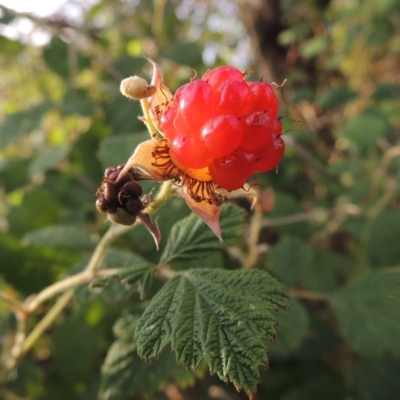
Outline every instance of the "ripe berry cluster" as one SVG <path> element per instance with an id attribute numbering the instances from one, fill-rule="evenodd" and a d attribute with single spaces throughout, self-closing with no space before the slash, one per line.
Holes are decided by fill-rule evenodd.
<path id="1" fill-rule="evenodd" d="M 96 206 L 99 212 L 108 215 L 109 219 L 116 223 L 124 225 L 132 225 L 135 221 L 138 215 L 146 206 L 139 197 L 143 194 L 142 188 L 135 180 L 136 176 L 134 171 L 130 170 L 124 176 L 120 177 L 120 173 L 125 165 L 122 164 L 117 167 L 110 167 L 105 170 L 103 182 L 96 194 L 97 199 Z"/>
<path id="2" fill-rule="evenodd" d="M 170 153 L 183 167 L 199 169 L 207 167 L 215 183 L 228 190 L 234 190 L 242 187 L 246 180 L 256 172 L 263 172 L 275 168 L 282 158 L 285 146 L 281 137 L 283 125 L 277 117 L 278 101 L 271 86 L 263 81 L 251 82 L 245 80 L 245 74 L 232 67 L 223 66 L 210 70 L 199 80 L 194 80 L 178 89 L 168 107 L 161 116 L 160 124 L 170 148 Z"/>

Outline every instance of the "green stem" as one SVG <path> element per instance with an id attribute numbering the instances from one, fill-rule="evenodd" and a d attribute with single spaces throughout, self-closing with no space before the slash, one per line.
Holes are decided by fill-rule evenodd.
<path id="1" fill-rule="evenodd" d="M 149 103 L 148 98 L 145 98 L 140 100 L 141 107 L 144 115 L 142 119 L 146 126 L 149 132 L 151 137 L 155 137 L 157 134 L 157 129 L 153 122 L 152 117 L 151 119 L 150 107 Z"/>
<path id="2" fill-rule="evenodd" d="M 166 202 L 166 201 L 174 192 L 171 181 L 165 181 L 161 186 L 159 191 L 156 197 L 152 203 L 146 208 L 146 213 L 151 214 L 155 212 L 160 206 Z"/>

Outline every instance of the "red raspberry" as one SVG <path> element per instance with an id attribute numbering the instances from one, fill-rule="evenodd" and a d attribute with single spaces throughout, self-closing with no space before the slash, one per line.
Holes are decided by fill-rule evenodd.
<path id="1" fill-rule="evenodd" d="M 207 167 L 212 178 L 218 185 L 227 190 L 234 190 L 243 186 L 246 180 L 256 172 L 262 172 L 275 168 L 283 156 L 285 146 L 281 137 L 282 127 L 280 119 L 276 117 L 278 109 L 278 101 L 271 86 L 265 82 L 245 82 L 245 74 L 232 67 L 219 67 L 207 72 L 200 80 L 196 80 L 184 85 L 177 90 L 171 103 L 161 116 L 160 124 L 169 145 L 171 158 L 176 160 L 177 165 L 183 172 L 185 168 L 201 169 Z"/>

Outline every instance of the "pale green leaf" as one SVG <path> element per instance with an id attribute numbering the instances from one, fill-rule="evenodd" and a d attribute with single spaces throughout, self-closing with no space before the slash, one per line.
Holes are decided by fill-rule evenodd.
<path id="1" fill-rule="evenodd" d="M 37 173 L 44 172 L 51 168 L 55 166 L 66 157 L 70 150 L 70 146 L 66 145 L 64 146 L 56 146 L 50 147 L 45 150 L 41 153 L 35 158 L 33 160 L 29 167 L 29 172 L 32 177 Z"/>
<path id="2" fill-rule="evenodd" d="M 275 337 L 276 318 L 273 311 L 287 308 L 287 299 L 281 284 L 264 272 L 259 270 L 244 271 L 240 270 L 232 271 L 209 269 L 196 269 L 186 271 L 170 280 L 156 295 L 139 320 L 135 335 L 139 354 L 146 359 L 156 358 L 169 342 L 176 353 L 177 361 L 188 368 L 195 369 L 204 358 L 212 373 L 217 373 L 221 379 L 233 382 L 237 389 L 244 389 L 246 393 L 253 393 L 260 377 L 258 367 L 268 363 L 266 341 L 273 341 Z"/>
<path id="3" fill-rule="evenodd" d="M 400 324 L 399 320 L 400 310 L 400 273 L 386 270 L 382 270 L 368 273 L 350 283 L 341 289 L 331 294 L 329 300 L 335 312 L 342 331 L 350 346 L 357 352 L 366 357 L 380 357 L 386 353 L 400 356 Z"/>
<path id="4" fill-rule="evenodd" d="M 26 243 L 37 246 L 42 246 L 59 247 L 81 249 L 90 249 L 94 247 L 94 242 L 89 234 L 83 230 L 77 227 L 68 225 L 59 225 L 55 226 L 52 226 L 28 232 L 23 239 Z"/>
<path id="5" fill-rule="evenodd" d="M 204 258 L 205 254 L 215 251 L 221 250 L 221 245 L 215 235 L 207 225 L 195 214 L 192 214 L 178 222 L 173 226 L 161 258 L 160 263 L 168 263 L 188 260 L 192 260 L 196 258 Z M 222 236 L 227 245 L 233 244 L 238 238 L 244 221 L 244 211 L 236 206 L 227 204 L 222 207 L 220 219 L 221 223 Z"/>

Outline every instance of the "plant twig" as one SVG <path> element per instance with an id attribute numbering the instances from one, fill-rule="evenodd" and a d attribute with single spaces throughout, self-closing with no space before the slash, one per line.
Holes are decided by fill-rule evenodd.
<path id="1" fill-rule="evenodd" d="M 260 204 L 255 204 L 254 209 L 249 228 L 249 234 L 247 240 L 248 249 L 248 253 L 244 261 L 243 265 L 243 269 L 247 270 L 253 268 L 257 261 L 260 253 L 258 248 L 258 244 L 259 236 L 262 226 L 262 210 Z"/>
<path id="2" fill-rule="evenodd" d="M 265 219 L 262 223 L 262 227 L 271 227 L 276 226 L 287 225 L 295 223 L 314 219 L 315 218 L 317 214 L 316 210 L 313 210 L 315 211 L 299 213 L 283 217 L 271 219 Z"/>

